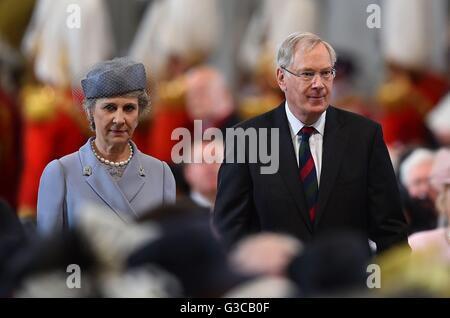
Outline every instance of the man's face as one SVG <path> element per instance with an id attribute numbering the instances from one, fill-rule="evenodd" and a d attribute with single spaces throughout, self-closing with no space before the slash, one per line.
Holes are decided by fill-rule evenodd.
<path id="1" fill-rule="evenodd" d="M 297 118 L 306 124 L 313 124 L 328 107 L 333 84 L 333 76 L 326 80 L 320 76 L 320 72 L 331 70 L 333 66 L 331 60 L 330 55 L 324 44 L 318 44 L 312 49 L 306 52 L 296 47 L 293 61 L 291 65 L 286 68 L 290 71 L 297 74 L 304 72 L 314 72 L 316 73 L 312 80 L 308 81 L 301 77 L 298 77 L 280 68 L 277 69 L 277 78 L 279 86 L 283 90 L 290 109 Z"/>
<path id="2" fill-rule="evenodd" d="M 216 70 L 209 68 L 205 68 L 194 71 L 187 78 L 186 109 L 191 119 L 208 120 L 215 120 L 224 118 L 232 112 L 233 105 L 231 96 L 225 84 L 221 75 Z"/>
<path id="3" fill-rule="evenodd" d="M 206 163 L 194 163 L 188 164 L 185 168 L 185 175 L 186 179 L 192 190 L 196 191 L 200 193 L 205 196 L 215 195 L 217 191 L 217 181 L 220 163 Z"/>
<path id="4" fill-rule="evenodd" d="M 223 157 L 224 148 L 222 144 L 213 141 L 208 143 L 206 142 L 197 144 L 193 146 L 192 151 L 194 162 L 187 164 L 184 169 L 184 174 L 185 178 L 192 190 L 198 192 L 203 195 L 209 197 L 215 197 L 217 190 L 217 182 L 218 174 Z M 207 156 L 212 156 L 208 158 Z M 215 158 L 218 160 L 213 160 Z"/>
<path id="5" fill-rule="evenodd" d="M 216 85 L 214 82 L 214 78 L 209 74 L 205 73 L 203 74 L 199 74 L 193 79 L 188 82 L 189 84 L 187 92 L 186 101 L 187 112 L 192 119 L 199 119 L 201 120 L 210 118 L 214 107 L 218 100 L 218 96 L 215 96 L 215 91 L 214 89 Z"/>
<path id="6" fill-rule="evenodd" d="M 421 163 L 410 169 L 407 181 L 406 187 L 410 196 L 413 198 L 422 199 L 429 198 L 433 195 L 430 194 L 431 189 L 429 181 L 430 177 L 431 170 L 433 162 L 431 161 L 426 161 Z"/>

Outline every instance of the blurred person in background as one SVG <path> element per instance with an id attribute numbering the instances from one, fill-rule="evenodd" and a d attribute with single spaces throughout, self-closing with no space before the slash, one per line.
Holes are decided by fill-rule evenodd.
<path id="1" fill-rule="evenodd" d="M 334 82 L 333 90 L 331 98 L 331 103 L 339 108 L 356 113 L 369 118 L 373 117 L 371 106 L 369 101 L 355 91 L 355 79 L 359 71 L 359 67 L 357 66 L 356 59 L 352 54 L 345 52 L 340 53 L 338 50 L 337 54 L 339 58 L 336 63 L 336 76 Z"/>
<path id="2" fill-rule="evenodd" d="M 446 147 L 450 146 L 450 93 L 448 93 L 438 104 L 434 109 L 429 112 L 426 118 L 426 122 L 428 127 L 431 131 L 436 139 L 438 145 Z"/>
<path id="3" fill-rule="evenodd" d="M 235 108 L 234 98 L 221 72 L 213 66 L 203 65 L 199 65 L 189 70 L 185 75 L 186 95 L 185 104 L 188 117 L 191 122 L 198 121 L 194 129 L 201 127 L 202 135 L 209 128 L 219 128 L 224 137 L 226 133 L 226 129 L 232 127 L 240 121 Z M 191 157 L 192 161 L 185 163 L 182 167 L 176 166 L 176 169 L 182 170 L 179 174 L 179 178 L 185 182 L 187 187 L 186 194 L 195 201 L 203 202 L 204 205 L 211 209 L 214 203 L 217 189 L 217 179 L 218 171 L 223 155 L 223 140 L 214 140 L 208 147 L 208 142 L 201 142 L 194 140 L 191 150 Z M 215 149 L 215 153 L 207 155 L 217 156 L 215 162 L 206 162 L 202 152 L 212 147 Z M 194 137 L 196 133 L 194 130 Z"/>
<path id="4" fill-rule="evenodd" d="M 434 162 L 432 167 L 430 180 L 434 190 L 438 193 L 436 201 L 436 208 L 448 221 L 450 218 L 450 148 L 443 148 L 438 151 L 435 156 Z M 419 252 L 429 250 L 436 252 L 437 255 L 449 264 L 450 264 L 450 226 L 448 225 L 444 227 L 416 233 L 410 236 L 408 240 L 413 252 Z"/>
<path id="5" fill-rule="evenodd" d="M 149 98 L 146 92 L 147 78 L 143 64 L 134 62 L 126 58 L 120 58 L 96 64 L 81 82 L 85 98 L 84 105 L 91 128 L 95 133 L 79 151 L 48 163 L 42 175 L 39 188 L 37 225 L 40 232 L 47 233 L 72 227 L 77 211 L 88 203 L 95 203 L 107 206 L 114 215 L 127 222 L 152 207 L 175 201 L 175 182 L 171 171 L 167 164 L 142 153 L 131 140 L 140 115 L 144 113 L 149 105 Z"/>
<path id="6" fill-rule="evenodd" d="M 197 120 L 201 120 L 203 130 L 211 127 L 220 128 L 224 136 L 227 129 L 240 122 L 240 119 L 236 113 L 235 105 L 233 96 L 224 78 L 219 70 L 211 66 L 201 65 L 190 69 L 186 74 L 186 109 L 189 117 L 192 121 Z"/>
<path id="7" fill-rule="evenodd" d="M 434 147 L 436 142 L 425 124 L 425 117 L 436 105 L 449 89 L 449 81 L 435 71 L 430 63 L 435 37 L 431 36 L 430 32 L 433 28 L 434 18 L 426 0 L 396 0 L 398 1 L 383 1 L 383 26 L 381 30 L 381 46 L 386 68 L 386 77 L 378 89 L 376 98 L 381 108 L 379 116 L 379 121 L 383 128 L 384 138 L 395 166 L 401 153 L 409 147 L 420 146 Z"/>
<path id="8" fill-rule="evenodd" d="M 239 113 L 245 120 L 261 114 L 272 109 L 283 100 L 284 96 L 277 84 L 275 73 L 276 67 L 274 53 L 281 42 L 290 34 L 297 31 L 318 33 L 319 29 L 318 21 L 321 15 L 318 2 L 313 0 L 286 0 L 281 2 L 274 0 L 259 1 L 259 6 L 252 16 L 244 33 L 238 54 L 239 66 L 242 71 L 241 96 L 239 96 Z"/>
<path id="9" fill-rule="evenodd" d="M 436 194 L 430 183 L 431 170 L 434 162 L 434 152 L 424 148 L 416 148 L 400 163 L 399 176 L 402 191 L 401 191 L 403 203 L 409 227 L 409 234 L 420 231 L 434 229 L 437 225 L 437 213 L 434 207 L 434 202 L 436 198 Z"/>
<path id="10" fill-rule="evenodd" d="M 191 151 L 191 155 L 192 161 L 183 165 L 183 171 L 184 177 L 189 187 L 189 199 L 195 204 L 212 212 L 217 194 L 217 184 L 218 172 L 223 159 L 223 155 L 224 149 L 221 141 L 201 142 L 201 141 L 193 144 Z"/>
<path id="11" fill-rule="evenodd" d="M 148 81 L 149 85 L 154 93 L 152 112 L 148 129 L 145 139 L 147 143 L 145 150 L 151 155 L 172 165 L 171 151 L 176 142 L 170 138 L 174 129 L 181 127 L 192 129 L 193 124 L 187 113 L 186 106 L 186 89 L 185 74 L 189 69 L 206 61 L 216 49 L 219 42 L 219 36 L 220 14 L 218 0 L 159 0 L 151 3 L 144 15 L 131 46 L 129 56 L 137 61 L 141 61 L 152 73 L 152 77 Z M 175 176 L 178 180 L 180 174 L 175 170 Z"/>
<path id="12" fill-rule="evenodd" d="M 185 108 L 193 134 L 204 133 L 209 128 L 219 128 L 223 136 L 226 134 L 226 129 L 231 127 L 241 121 L 236 112 L 234 98 L 221 72 L 213 66 L 202 64 L 194 67 L 187 71 L 184 77 L 185 93 Z M 173 168 L 178 185 L 182 183 L 186 184 L 185 194 L 188 194 L 191 183 L 200 183 L 199 178 L 190 177 L 187 181 L 186 169 L 174 164 Z M 211 165 L 204 165 L 205 170 L 209 166 L 214 170 Z M 216 187 L 214 185 L 214 196 L 215 198 Z M 200 162 L 203 158 L 195 158 Z M 202 170 L 199 165 L 193 165 Z M 217 171 L 215 173 L 215 179 L 217 179 Z M 207 201 L 214 202 L 214 198 Z M 209 192 L 208 197 L 213 195 Z M 194 140 L 194 147 L 197 142 Z"/>
<path id="13" fill-rule="evenodd" d="M 9 181 L 0 183 L 0 198 L 4 198 L 15 212 L 17 209 L 17 190 L 20 176 L 22 144 L 21 143 L 21 127 L 22 123 L 20 111 L 20 104 L 19 92 L 20 82 L 25 66 L 24 60 L 20 53 L 20 44 L 31 16 L 35 1 L 33 0 L 16 1 L 12 0 L 4 0 L 0 2 L 0 137 L 0 167 L 3 179 Z"/>

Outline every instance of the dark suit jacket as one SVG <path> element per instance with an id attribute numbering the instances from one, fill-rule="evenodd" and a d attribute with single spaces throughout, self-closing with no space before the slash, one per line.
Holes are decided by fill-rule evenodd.
<path id="1" fill-rule="evenodd" d="M 281 232 L 291 234 L 307 243 L 319 234 L 330 231 L 355 231 L 365 235 L 376 243 L 379 251 L 406 239 L 406 223 L 403 216 L 398 189 L 394 172 L 383 137 L 380 125 L 364 117 L 329 106 L 327 111 L 323 143 L 322 165 L 316 218 L 313 225 L 309 220 L 304 193 L 301 182 L 284 103 L 275 109 L 237 126 L 244 128 L 279 128 L 279 171 L 274 174 L 260 174 L 261 162 L 249 163 L 248 148 L 246 154 L 246 163 L 231 163 L 224 161 L 220 169 L 218 183 L 218 191 L 214 213 L 214 222 L 226 245 L 230 246 L 248 234 L 264 231 Z M 227 154 L 233 149 L 226 149 Z"/>

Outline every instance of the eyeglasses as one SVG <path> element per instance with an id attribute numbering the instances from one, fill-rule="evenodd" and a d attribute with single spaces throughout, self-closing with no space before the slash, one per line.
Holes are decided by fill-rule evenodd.
<path id="1" fill-rule="evenodd" d="M 282 69 L 306 82 L 311 82 L 315 77 L 316 73 L 320 73 L 319 74 L 322 80 L 327 81 L 332 79 L 336 75 L 336 71 L 334 68 L 318 72 L 312 71 L 304 71 L 299 73 L 295 73 L 291 71 L 284 67 L 281 67 Z"/>

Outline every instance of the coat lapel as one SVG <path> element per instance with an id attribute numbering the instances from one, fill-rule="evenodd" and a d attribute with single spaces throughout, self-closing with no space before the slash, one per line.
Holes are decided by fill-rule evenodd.
<path id="1" fill-rule="evenodd" d="M 90 144 L 91 140 L 91 138 L 85 145 L 80 148 L 79 155 L 83 170 L 82 172 L 86 181 L 89 185 L 104 202 L 121 218 L 125 221 L 128 221 L 136 215 L 128 200 L 126 195 L 121 190 L 116 182 L 112 178 L 107 171 L 98 160 L 97 160 L 92 152 Z M 129 162 L 137 161 L 136 156 Z M 85 168 L 89 169 L 91 173 L 86 173 Z M 130 169 L 129 165 L 126 170 Z"/>
<path id="2" fill-rule="evenodd" d="M 275 115 L 275 127 L 280 129 L 279 137 L 280 139 L 279 145 L 280 157 L 280 166 L 279 168 L 280 174 L 293 198 L 296 204 L 298 210 L 304 222 L 312 234 L 312 226 L 309 217 L 305 197 L 302 188 L 301 180 L 300 180 L 298 172 L 299 170 L 295 156 L 294 148 L 292 142 L 289 125 L 285 111 L 284 103 L 277 108 Z"/>
<path id="3" fill-rule="evenodd" d="M 137 148 L 135 144 L 132 142 L 135 153 L 133 157 L 125 171 L 123 175 L 118 182 L 120 188 L 125 196 L 127 200 L 130 204 L 145 184 L 146 174 L 147 173 L 143 168 L 140 158 L 142 154 Z"/>
<path id="4" fill-rule="evenodd" d="M 343 124 L 340 120 L 339 115 L 336 109 L 330 106 L 327 111 L 323 143 L 322 167 L 318 199 L 318 208 L 315 223 L 315 227 L 319 223 L 320 219 L 324 212 L 328 200 L 335 183 L 339 168 L 343 158 L 345 146 L 347 144 L 348 134 L 345 134 L 345 129 L 343 128 Z"/>

